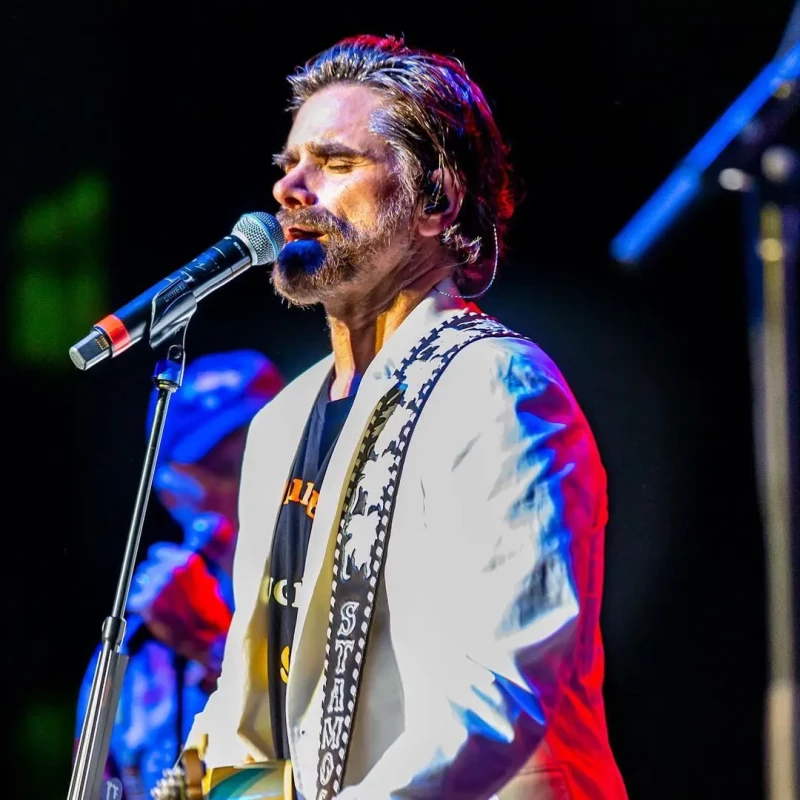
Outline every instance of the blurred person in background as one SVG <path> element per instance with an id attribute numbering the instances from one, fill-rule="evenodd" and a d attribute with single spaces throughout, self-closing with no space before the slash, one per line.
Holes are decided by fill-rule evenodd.
<path id="1" fill-rule="evenodd" d="M 105 776 L 122 781 L 126 800 L 147 798 L 164 770 L 174 765 L 195 714 L 202 709 L 219 676 L 224 643 L 233 612 L 231 573 L 238 526 L 237 504 L 240 473 L 248 423 L 281 389 L 284 381 L 272 363 L 264 355 L 248 349 L 200 356 L 186 367 L 183 384 L 171 398 L 153 481 L 156 497 L 180 527 L 183 539 L 179 544 L 166 541 L 154 544 L 134 574 L 126 612 L 126 634 L 122 652 L 131 656 L 125 673 Z M 80 737 L 99 646 L 84 676 L 78 703 L 76 741 Z M 157 393 L 152 391 L 146 430 L 149 436 Z"/>

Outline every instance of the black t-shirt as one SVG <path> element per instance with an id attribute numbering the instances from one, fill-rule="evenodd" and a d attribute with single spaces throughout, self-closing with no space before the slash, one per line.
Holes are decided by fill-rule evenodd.
<path id="1" fill-rule="evenodd" d="M 285 701 L 291 658 L 291 648 L 297 617 L 296 599 L 303 575 L 309 538 L 323 479 L 333 448 L 351 407 L 354 395 L 334 402 L 328 399 L 329 380 L 326 380 L 311 413 L 298 449 L 284 495 L 284 501 L 277 523 L 272 548 L 269 585 L 270 597 L 268 608 L 268 682 L 273 732 L 277 758 L 289 759 L 289 748 L 285 720 Z"/>

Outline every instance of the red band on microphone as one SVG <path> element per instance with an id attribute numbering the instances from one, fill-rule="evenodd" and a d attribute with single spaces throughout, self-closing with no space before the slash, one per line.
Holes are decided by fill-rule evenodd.
<path id="1" fill-rule="evenodd" d="M 102 329 L 106 334 L 111 343 L 112 347 L 113 355 L 117 355 L 127 349 L 132 344 L 130 336 L 124 324 L 115 315 L 108 315 L 95 325 Z"/>

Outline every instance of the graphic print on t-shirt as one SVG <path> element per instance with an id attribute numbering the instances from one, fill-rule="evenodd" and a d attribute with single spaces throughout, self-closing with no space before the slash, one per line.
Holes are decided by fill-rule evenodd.
<path id="1" fill-rule="evenodd" d="M 303 478 L 292 478 L 287 484 L 283 506 L 292 503 L 299 503 L 306 507 L 306 513 L 313 521 L 319 496 L 318 492 L 314 487 L 313 481 L 304 481 Z"/>

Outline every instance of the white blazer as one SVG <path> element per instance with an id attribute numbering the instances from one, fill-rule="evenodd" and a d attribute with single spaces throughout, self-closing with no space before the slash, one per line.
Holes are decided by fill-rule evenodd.
<path id="1" fill-rule="evenodd" d="M 466 346 L 447 367 L 421 413 L 407 453 L 362 682 L 342 800 L 429 798 L 621 798 L 627 797 L 608 743 L 602 694 L 603 652 L 598 620 L 603 578 L 603 538 L 607 515 L 605 474 L 589 427 L 559 370 L 537 346 L 522 339 L 484 339 Z M 274 758 L 267 687 L 266 625 L 270 595 L 268 580 L 272 537 L 298 442 L 318 391 L 333 363 L 330 355 L 291 382 L 252 422 L 245 451 L 240 497 L 240 529 L 234 566 L 235 609 L 218 686 L 193 726 L 187 745 L 204 746 L 209 767 Z M 320 733 L 324 660 L 336 515 L 365 425 L 376 403 L 393 386 L 392 373 L 421 336 L 467 305 L 433 291 L 412 312 L 370 363 L 331 457 L 312 525 L 291 656 L 285 713 L 297 791 L 306 800 L 314 799 Z M 440 288 L 455 291 L 448 280 Z"/>

